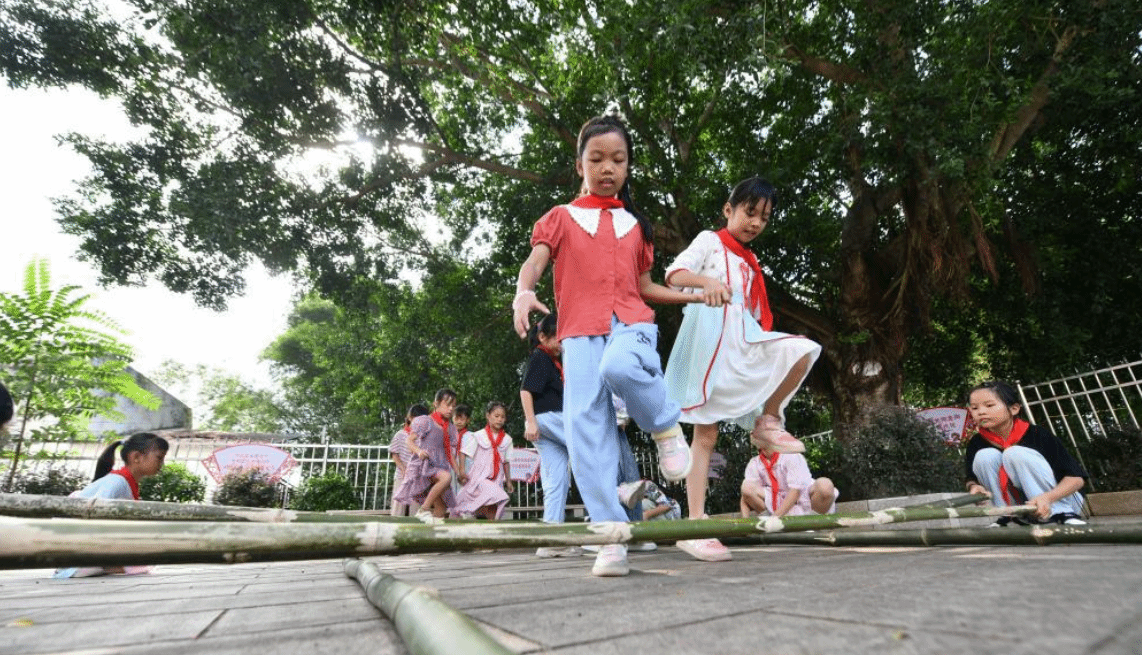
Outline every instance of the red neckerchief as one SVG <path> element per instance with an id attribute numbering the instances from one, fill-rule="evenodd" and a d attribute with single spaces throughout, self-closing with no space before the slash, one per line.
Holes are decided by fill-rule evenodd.
<path id="1" fill-rule="evenodd" d="M 562 383 L 564 380 L 563 368 L 559 356 L 543 345 L 539 345 L 538 348 L 544 352 L 549 356 L 553 363 L 560 373 L 561 381 Z"/>
<path id="2" fill-rule="evenodd" d="M 775 515 L 778 507 L 778 499 L 779 485 L 774 470 L 780 453 L 774 452 L 769 459 L 763 453 L 759 453 L 759 459 L 767 473 L 771 484 L 772 504 L 772 511 Z"/>
<path id="3" fill-rule="evenodd" d="M 493 435 L 492 429 L 490 424 L 485 426 L 485 431 L 491 443 L 494 458 L 493 461 L 493 468 L 492 472 L 487 479 L 494 480 L 500 470 L 502 463 L 502 459 L 499 453 L 499 448 L 505 436 L 505 432 L 502 428 Z"/>
<path id="4" fill-rule="evenodd" d="M 122 468 L 110 471 L 111 474 L 117 474 L 125 478 L 129 485 L 134 499 L 136 500 L 140 500 L 140 492 L 138 483 L 127 467 L 122 467 Z"/>
<path id="5" fill-rule="evenodd" d="M 1018 443 L 1025 434 L 1029 427 L 1029 423 L 1020 419 L 1014 419 L 1011 431 L 1006 439 L 993 432 L 984 428 L 979 428 L 979 433 L 983 438 L 997 447 L 1002 451 Z M 1005 469 L 1001 466 L 999 470 L 999 483 L 1003 497 L 1008 505 L 1012 505 L 1012 495 L 1016 490 L 1010 484 L 1008 475 Z"/>
<path id="6" fill-rule="evenodd" d="M 760 324 L 767 332 L 773 329 L 773 316 L 768 301 L 763 274 L 755 254 L 748 249 L 728 232 L 728 228 L 723 228 L 715 232 L 728 250 L 744 260 L 750 268 L 753 274 L 752 284 L 747 297 L 747 307 L 752 311 L 760 312 Z"/>
<path id="7" fill-rule="evenodd" d="M 588 194 L 575 199 L 570 204 L 576 207 L 598 209 L 609 209 L 624 208 L 624 203 L 615 196 L 607 197 L 592 194 Z"/>
<path id="8" fill-rule="evenodd" d="M 432 419 L 443 431 L 443 443 L 446 459 L 450 462 L 452 461 L 450 437 L 448 428 L 450 424 L 450 422 L 443 418 L 439 412 L 434 411 L 430 415 Z"/>

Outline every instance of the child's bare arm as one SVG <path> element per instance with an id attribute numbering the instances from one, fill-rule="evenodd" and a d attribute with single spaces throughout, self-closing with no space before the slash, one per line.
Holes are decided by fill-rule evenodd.
<path id="1" fill-rule="evenodd" d="M 789 490 L 786 496 L 779 507 L 775 508 L 774 516 L 779 517 L 786 515 L 791 508 L 798 502 L 801 493 L 799 489 L 794 488 Z"/>
<path id="2" fill-rule="evenodd" d="M 686 270 L 676 270 L 668 275 L 667 282 L 673 286 L 702 289 L 701 300 L 706 304 L 713 307 L 718 307 L 730 302 L 732 298 L 732 292 L 723 281 L 713 278 L 696 274 Z"/>
<path id="3" fill-rule="evenodd" d="M 406 442 L 407 443 L 410 454 L 421 459 L 428 459 L 428 452 L 420 448 L 420 435 L 411 429 Z"/>
<path id="4" fill-rule="evenodd" d="M 645 301 L 658 304 L 679 304 L 701 302 L 705 301 L 702 295 L 683 292 L 655 283 L 651 280 L 649 272 L 645 272 L 639 277 L 640 295 Z"/>
<path id="5" fill-rule="evenodd" d="M 665 514 L 674 508 L 668 504 L 658 505 L 652 509 L 646 510 L 643 511 L 643 520 L 650 520 L 656 517 Z"/>
<path id="6" fill-rule="evenodd" d="M 546 314 L 551 312 L 546 305 L 539 301 L 534 292 L 535 287 L 550 261 L 551 249 L 545 244 L 539 244 L 534 246 L 529 256 L 522 266 L 517 281 L 517 291 L 512 303 L 514 327 L 520 338 L 526 338 L 531 311 L 539 311 Z"/>

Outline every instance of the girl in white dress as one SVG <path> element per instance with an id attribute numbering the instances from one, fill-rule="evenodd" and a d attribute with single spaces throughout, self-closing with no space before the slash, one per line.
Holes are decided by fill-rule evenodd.
<path id="1" fill-rule="evenodd" d="M 507 417 L 505 404 L 493 400 L 486 408 L 486 428 L 471 433 L 472 439 L 464 441 L 458 458 L 462 471 L 471 462 L 466 481 L 457 497 L 456 514 L 462 517 L 480 516 L 493 520 L 500 520 L 514 490 L 510 472 L 510 461 L 512 450 L 512 439 L 503 429 Z"/>
<path id="2" fill-rule="evenodd" d="M 703 231 L 666 271 L 666 283 L 703 295 L 703 304 L 688 304 L 665 373 L 668 396 L 682 407 L 680 422 L 694 423 L 692 448 L 693 467 L 686 480 L 689 518 L 704 517 L 710 457 L 716 444 L 719 421 L 730 421 L 750 431 L 753 444 L 786 453 L 804 452 L 804 446 L 784 429 L 784 410 L 820 353 L 820 345 L 804 337 L 772 331 L 773 319 L 767 300 L 763 276 L 755 255 L 745 245 L 765 231 L 777 193 L 770 183 L 755 176 L 736 185 L 723 209 L 727 227 L 717 231 Z M 704 562 L 731 560 L 731 553 L 716 539 L 678 541 L 677 546 Z"/>

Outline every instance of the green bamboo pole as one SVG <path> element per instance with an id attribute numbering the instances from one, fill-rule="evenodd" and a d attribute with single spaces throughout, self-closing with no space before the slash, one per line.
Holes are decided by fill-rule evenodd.
<path id="1" fill-rule="evenodd" d="M 912 530 L 904 529 L 861 531 L 849 530 L 765 534 L 729 539 L 725 543 L 740 545 L 813 545 L 857 547 L 862 546 L 908 546 L 999 545 L 1003 546 L 1089 543 L 1112 544 L 1142 544 L 1142 522 L 1107 525 L 1095 525 L 1077 526 L 1050 524 L 1023 527 L 1011 526 L 1004 528 L 928 528 Z"/>
<path id="2" fill-rule="evenodd" d="M 391 620 L 409 651 L 415 655 L 443 655 L 460 652 L 470 655 L 506 655 L 513 653 L 490 637 L 468 617 L 445 603 L 428 590 L 410 585 L 382 572 L 375 563 L 352 559 L 344 562 L 344 573 L 358 582 L 364 590 L 367 599 Z"/>
<path id="3" fill-rule="evenodd" d="M 420 523 L 413 517 L 395 517 L 383 515 L 344 514 L 230 506 L 91 498 L 73 498 L 60 496 L 0 493 L 0 515 L 30 518 L 72 518 L 118 520 L 173 521 L 220 521 L 277 523 L 320 522 L 358 523 L 376 521 Z"/>
<path id="4" fill-rule="evenodd" d="M 581 545 L 742 536 L 750 534 L 870 526 L 893 522 L 1032 513 L 1034 506 L 998 508 L 897 508 L 859 514 L 672 521 L 580 523 L 450 522 L 434 525 L 381 522 L 341 523 L 268 523 L 129 521 L 0 518 L 0 569 L 63 566 L 109 566 L 187 563 L 234 563 L 256 561 L 319 559 L 422 552 L 440 552 L 475 549 Z"/>
<path id="5" fill-rule="evenodd" d="M 60 496 L 0 493 L 0 515 L 29 518 L 71 518 L 121 520 L 175 521 L 215 521 L 289 523 L 303 522 L 358 523 L 375 521 L 417 523 L 415 518 L 378 515 L 346 514 L 258 508 L 126 500 L 73 498 Z M 910 507 L 957 507 L 986 500 L 986 496 L 977 493 Z"/>
<path id="6" fill-rule="evenodd" d="M 987 494 L 966 494 L 951 498 L 912 505 L 906 505 L 903 507 L 957 507 L 970 505 L 982 502 L 988 500 Z"/>

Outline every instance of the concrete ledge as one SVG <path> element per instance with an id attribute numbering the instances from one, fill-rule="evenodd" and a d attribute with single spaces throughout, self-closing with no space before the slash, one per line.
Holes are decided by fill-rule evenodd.
<path id="1" fill-rule="evenodd" d="M 1142 516 L 1142 490 L 1087 494 L 1086 499 L 1092 516 Z M 956 497 L 962 494 L 954 493 L 938 493 L 910 496 L 841 502 L 836 504 L 838 513 L 857 513 L 918 504 Z M 993 520 L 985 517 L 954 519 L 887 524 L 876 529 L 914 529 L 932 527 L 976 527 L 988 524 Z"/>
<path id="2" fill-rule="evenodd" d="M 1092 516 L 1142 515 L 1142 490 L 1133 490 L 1129 491 L 1101 493 L 1093 493 L 1086 496 Z"/>

